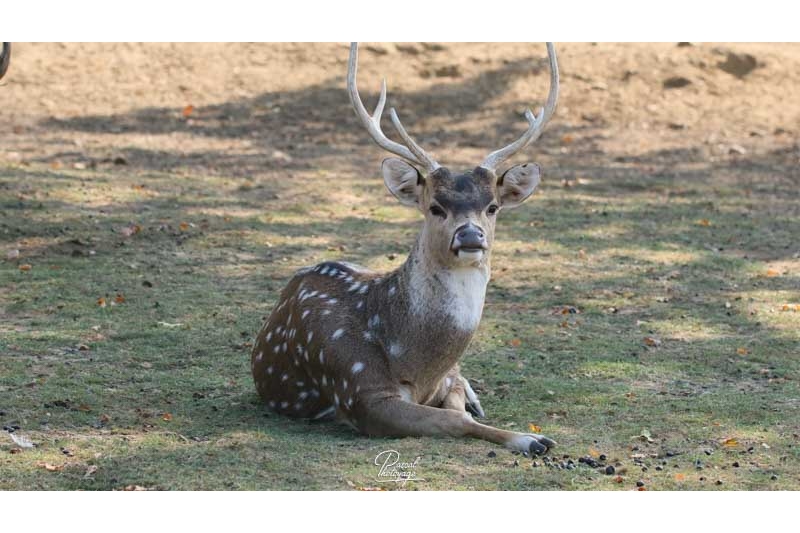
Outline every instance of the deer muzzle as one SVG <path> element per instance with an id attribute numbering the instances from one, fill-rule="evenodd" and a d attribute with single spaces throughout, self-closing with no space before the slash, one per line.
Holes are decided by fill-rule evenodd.
<path id="1" fill-rule="evenodd" d="M 471 223 L 468 223 L 458 228 L 454 235 L 451 246 L 451 251 L 461 259 L 472 260 L 479 260 L 488 249 L 485 233 L 481 228 Z"/>

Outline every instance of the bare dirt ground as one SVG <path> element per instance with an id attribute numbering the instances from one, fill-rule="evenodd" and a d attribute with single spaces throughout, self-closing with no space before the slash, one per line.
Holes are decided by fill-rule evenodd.
<path id="1" fill-rule="evenodd" d="M 393 205 L 380 180 L 381 153 L 357 123 L 344 88 L 347 44 L 19 44 L 0 88 L 0 242 L 3 250 L 0 292 L 0 422 L 27 432 L 41 444 L 36 450 L 2 449 L 0 488 L 347 488 L 374 484 L 372 458 L 389 444 L 409 456 L 424 454 L 428 481 L 417 488 L 632 488 L 639 477 L 655 488 L 798 488 L 800 269 L 800 44 L 557 44 L 562 82 L 558 110 L 542 138 L 526 154 L 543 167 L 543 185 L 534 199 L 499 223 L 494 280 L 481 329 L 465 366 L 488 398 L 493 423 L 510 427 L 535 423 L 554 435 L 571 457 L 613 455 L 623 475 L 578 474 L 504 455 L 492 462 L 483 443 L 409 439 L 385 443 L 356 438 L 345 430 L 318 429 L 263 416 L 247 374 L 247 344 L 291 271 L 314 261 L 339 257 L 382 269 L 398 267 L 418 225 L 414 214 Z M 541 106 L 549 88 L 544 44 L 362 44 L 358 84 L 369 108 L 383 76 L 388 80 L 389 100 L 413 136 L 446 166 L 467 169 L 523 131 L 525 107 Z M 557 309 L 577 311 L 565 320 Z"/>

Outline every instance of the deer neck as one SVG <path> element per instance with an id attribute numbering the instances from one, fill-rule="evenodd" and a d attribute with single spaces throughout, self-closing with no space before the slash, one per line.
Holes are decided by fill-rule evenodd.
<path id="1" fill-rule="evenodd" d="M 399 273 L 408 292 L 409 317 L 418 324 L 436 327 L 447 325 L 470 337 L 478 327 L 482 314 L 487 285 L 490 278 L 490 258 L 488 252 L 479 265 L 458 267 L 443 266 L 425 247 L 424 235 L 420 234 L 412 251 Z"/>

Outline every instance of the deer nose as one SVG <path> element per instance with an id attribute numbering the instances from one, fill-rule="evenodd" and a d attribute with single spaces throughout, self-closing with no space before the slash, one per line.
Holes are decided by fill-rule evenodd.
<path id="1" fill-rule="evenodd" d="M 473 250 L 471 251 L 485 250 L 487 247 L 484 230 L 470 223 L 469 223 L 456 230 L 453 241 L 452 250 L 457 253 L 460 250 Z"/>

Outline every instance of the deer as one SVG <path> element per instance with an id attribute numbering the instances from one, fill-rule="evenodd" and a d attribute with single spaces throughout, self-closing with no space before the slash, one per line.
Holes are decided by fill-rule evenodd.
<path id="1" fill-rule="evenodd" d="M 517 207 L 530 197 L 540 182 L 540 167 L 534 163 L 524 163 L 499 171 L 504 162 L 537 140 L 556 109 L 559 89 L 559 73 L 554 45 L 547 43 L 550 84 L 548 96 L 538 115 L 526 109 L 527 129 L 516 141 L 491 153 L 475 168 L 459 174 L 441 165 L 411 138 L 392 107 L 388 113 L 402 143 L 387 138 L 380 126 L 387 95 L 386 79 L 382 82 L 379 100 L 372 115 L 364 106 L 357 87 L 358 43 L 351 43 L 346 87 L 356 115 L 375 143 L 394 156 L 383 160 L 381 168 L 386 188 L 401 204 L 418 210 L 423 216 L 422 227 L 406 260 L 394 272 L 380 273 L 344 261 L 328 261 L 298 270 L 289 281 L 255 339 L 251 356 L 251 369 L 257 392 L 271 411 L 291 417 L 315 420 L 337 420 L 370 437 L 470 437 L 488 441 L 525 455 L 544 454 L 557 443 L 544 435 L 499 429 L 476 421 L 486 416 L 476 393 L 461 373 L 459 362 L 479 326 L 491 270 L 491 255 L 497 216 L 503 210 Z"/>
<path id="2" fill-rule="evenodd" d="M 0 79 L 2 79 L 6 72 L 10 63 L 11 43 L 3 42 L 2 45 L 2 51 L 0 51 Z"/>

